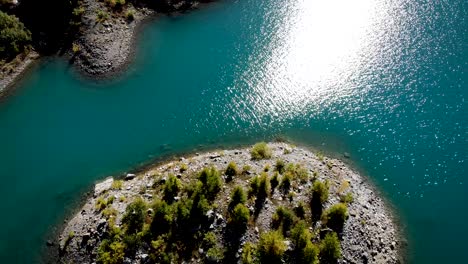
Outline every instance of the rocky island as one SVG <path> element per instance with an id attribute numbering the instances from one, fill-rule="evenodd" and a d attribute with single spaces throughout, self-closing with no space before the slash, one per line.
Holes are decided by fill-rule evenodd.
<path id="1" fill-rule="evenodd" d="M 402 263 L 403 241 L 392 211 L 371 184 L 363 177 L 339 160 L 326 157 L 303 148 L 280 142 L 268 143 L 261 142 L 251 147 L 198 154 L 161 164 L 150 166 L 139 172 L 127 174 L 117 179 L 110 177 L 95 185 L 93 192 L 76 214 L 65 224 L 57 243 L 51 242 L 50 246 L 59 252 L 59 262 L 65 263 Z"/>

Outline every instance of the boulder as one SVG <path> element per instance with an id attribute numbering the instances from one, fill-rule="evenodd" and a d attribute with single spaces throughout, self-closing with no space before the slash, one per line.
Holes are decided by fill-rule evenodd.
<path id="1" fill-rule="evenodd" d="M 136 176 L 135 174 L 130 173 L 126 175 L 124 179 L 126 181 L 134 179 Z"/>

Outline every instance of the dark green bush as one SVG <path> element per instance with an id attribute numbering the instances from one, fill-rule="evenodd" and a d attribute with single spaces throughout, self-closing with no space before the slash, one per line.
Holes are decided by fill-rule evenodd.
<path id="1" fill-rule="evenodd" d="M 352 203 L 354 199 L 351 192 L 349 192 L 345 194 L 340 196 L 340 200 L 342 203 L 346 203 L 347 204 Z"/>
<path id="2" fill-rule="evenodd" d="M 262 198 L 266 198 L 268 195 L 270 191 L 270 182 L 268 178 L 268 174 L 264 172 L 262 172 L 259 179 L 258 186 L 258 197 Z"/>
<path id="3" fill-rule="evenodd" d="M 153 217 L 152 221 L 150 225 L 150 230 L 154 237 L 168 232 L 172 223 L 173 219 L 173 216 L 171 211 L 171 207 L 164 201 L 156 199 L 152 204 L 151 206 L 153 210 Z"/>
<path id="4" fill-rule="evenodd" d="M 327 201 L 329 193 L 329 188 L 327 180 L 325 183 L 324 183 L 318 180 L 317 180 L 313 183 L 312 192 L 312 200 L 317 202 L 318 203 L 323 206 L 323 204 Z"/>
<path id="5" fill-rule="evenodd" d="M 207 198 L 211 200 L 214 199 L 217 194 L 220 190 L 221 188 L 222 182 L 219 171 L 214 167 L 209 167 L 211 168 L 204 168 L 200 173 L 198 179 L 203 183 L 203 187 L 204 193 L 205 193 Z"/>
<path id="6" fill-rule="evenodd" d="M 296 215 L 296 216 L 302 219 L 306 218 L 305 217 L 305 206 L 303 202 L 299 202 L 295 208 L 294 207 L 294 211 Z"/>
<path id="7" fill-rule="evenodd" d="M 343 203 L 339 203 L 332 206 L 324 212 L 323 220 L 324 224 L 332 229 L 337 232 L 341 232 L 343 228 L 345 222 L 348 216 L 347 205 Z"/>
<path id="8" fill-rule="evenodd" d="M 331 263 L 336 262 L 340 257 L 341 259 L 341 253 L 340 242 L 336 233 L 332 232 L 327 234 L 326 235 L 322 240 L 320 244 L 320 256 L 322 260 L 326 263 L 330 262 Z"/>
<path id="9" fill-rule="evenodd" d="M 206 255 L 207 261 L 209 263 L 222 263 L 222 262 L 224 258 L 224 249 L 220 247 L 216 246 L 209 248 Z"/>
<path id="10" fill-rule="evenodd" d="M 266 159 L 271 158 L 272 153 L 271 152 L 270 148 L 268 146 L 265 142 L 261 142 L 254 145 L 251 151 L 251 158 L 255 160 Z"/>
<path id="11" fill-rule="evenodd" d="M 311 234 L 305 221 L 298 221 L 294 226 L 291 231 L 291 238 L 293 243 L 294 243 L 296 250 L 302 250 L 306 245 L 309 240 L 310 242 L 312 238 L 312 234 Z"/>
<path id="12" fill-rule="evenodd" d="M 249 195 L 249 197 L 256 195 L 258 193 L 259 183 L 259 178 L 260 177 L 256 176 L 252 178 L 250 182 Z"/>
<path id="13" fill-rule="evenodd" d="M 250 216 L 250 212 L 248 208 L 245 205 L 241 204 L 237 204 L 233 210 L 230 217 L 230 224 L 236 228 L 241 229 L 245 228 L 248 222 Z"/>
<path id="14" fill-rule="evenodd" d="M 289 190 L 291 186 L 291 184 L 293 177 L 291 173 L 287 172 L 285 172 L 282 178 L 280 185 L 281 190 L 285 193 L 287 193 Z"/>
<path id="15" fill-rule="evenodd" d="M 282 263 L 282 259 L 285 251 L 286 251 L 287 247 L 284 241 L 283 237 L 280 232 L 274 231 L 269 231 L 261 234 L 258 246 L 258 254 L 261 262 L 264 263 L 276 264 Z"/>
<path id="16" fill-rule="evenodd" d="M 122 263 L 124 259 L 124 253 L 125 247 L 123 243 L 118 241 L 111 241 L 106 239 L 101 242 L 101 243 L 98 249 L 98 253 L 97 260 L 98 263 L 107 264 L 115 264 Z"/>
<path id="17" fill-rule="evenodd" d="M 279 183 L 278 176 L 278 172 L 275 172 L 270 180 L 270 182 L 272 190 L 273 190 L 277 187 Z"/>
<path id="18" fill-rule="evenodd" d="M 184 198 L 173 204 L 175 221 L 181 225 L 182 225 L 188 221 L 190 217 L 190 212 L 192 205 L 193 201 L 187 198 Z"/>
<path id="19" fill-rule="evenodd" d="M 306 245 L 302 250 L 302 253 L 300 257 L 300 263 L 309 264 L 317 264 L 319 263 L 319 259 L 320 249 L 314 244 L 310 241 L 308 241 Z"/>
<path id="20" fill-rule="evenodd" d="M 237 175 L 238 174 L 238 170 L 237 166 L 235 162 L 231 161 L 228 165 L 225 171 L 225 175 L 231 178 Z"/>
<path id="21" fill-rule="evenodd" d="M 126 211 L 122 219 L 122 223 L 125 228 L 125 234 L 132 234 L 140 232 L 145 222 L 147 206 L 145 202 L 139 197 L 127 206 Z"/>
<path id="22" fill-rule="evenodd" d="M 0 12 L 0 60 L 3 58 L 10 58 L 15 56 L 24 50 L 26 45 L 28 45 L 31 41 L 31 32 L 25 28 L 24 23 L 20 22 L 18 18 L 12 15 L 9 15 L 1 11 Z"/>
<path id="23" fill-rule="evenodd" d="M 283 160 L 279 159 L 276 161 L 275 170 L 281 174 L 283 174 L 285 170 L 285 164 Z"/>
<path id="24" fill-rule="evenodd" d="M 165 183 L 164 188 L 164 199 L 168 202 L 172 202 L 175 196 L 177 196 L 178 193 L 181 188 L 181 183 L 179 179 L 172 174 L 171 173 Z"/>
<path id="25" fill-rule="evenodd" d="M 206 248 L 210 248 L 216 245 L 217 240 L 218 240 L 215 233 L 213 232 L 208 232 L 204 235 L 203 242 L 203 246 Z"/>
<path id="26" fill-rule="evenodd" d="M 247 199 L 246 195 L 242 187 L 240 186 L 236 186 L 233 191 L 231 197 L 230 207 L 233 208 L 238 204 L 245 204 L 245 203 Z"/>
<path id="27" fill-rule="evenodd" d="M 248 242 L 244 244 L 242 252 L 241 260 L 242 264 L 254 264 L 256 252 L 256 246 L 253 244 L 249 242 Z"/>
<path id="28" fill-rule="evenodd" d="M 294 222 L 294 216 L 290 210 L 282 206 L 279 206 L 276 211 L 272 217 L 272 226 L 277 230 L 280 226 L 282 229 L 283 234 L 286 234 L 291 228 Z"/>
<path id="29" fill-rule="evenodd" d="M 208 200 L 202 192 L 197 192 L 192 195 L 192 202 L 191 200 L 192 205 L 190 213 L 190 219 L 193 221 L 198 221 L 202 219 L 211 208 L 210 204 Z"/>

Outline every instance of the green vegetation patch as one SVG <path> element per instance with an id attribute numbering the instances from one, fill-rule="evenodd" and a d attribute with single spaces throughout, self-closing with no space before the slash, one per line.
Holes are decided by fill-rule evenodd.
<path id="1" fill-rule="evenodd" d="M 254 160 L 267 159 L 271 158 L 272 155 L 272 151 L 271 150 L 265 142 L 261 142 L 254 145 L 251 150 L 251 158 Z"/>
<path id="2" fill-rule="evenodd" d="M 12 58 L 21 52 L 25 50 L 25 47 L 30 44 L 31 40 L 31 33 L 24 25 L 17 17 L 13 15 L 9 15 L 1 11 L 0 12 L 0 60 L 4 59 L 8 59 Z"/>

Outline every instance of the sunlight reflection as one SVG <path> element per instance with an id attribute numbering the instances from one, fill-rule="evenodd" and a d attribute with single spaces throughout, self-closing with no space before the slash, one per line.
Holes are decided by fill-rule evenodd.
<path id="1" fill-rule="evenodd" d="M 269 54 L 268 59 L 260 60 L 252 60 L 254 64 L 242 78 L 256 93 L 249 98 L 259 111 L 255 112 L 271 115 L 272 111 L 276 117 L 283 112 L 299 114 L 312 104 L 316 106 L 332 103 L 346 92 L 350 93 L 349 89 L 343 89 L 345 76 L 355 75 L 358 70 L 362 54 L 368 52 L 369 46 L 366 38 L 375 22 L 377 14 L 374 0 L 346 1 L 315 1 L 301 0 L 291 4 L 294 11 L 289 13 L 282 23 L 283 27 L 277 32 L 277 36 L 268 44 Z M 262 102 L 259 98 L 268 99 L 268 102 Z"/>

